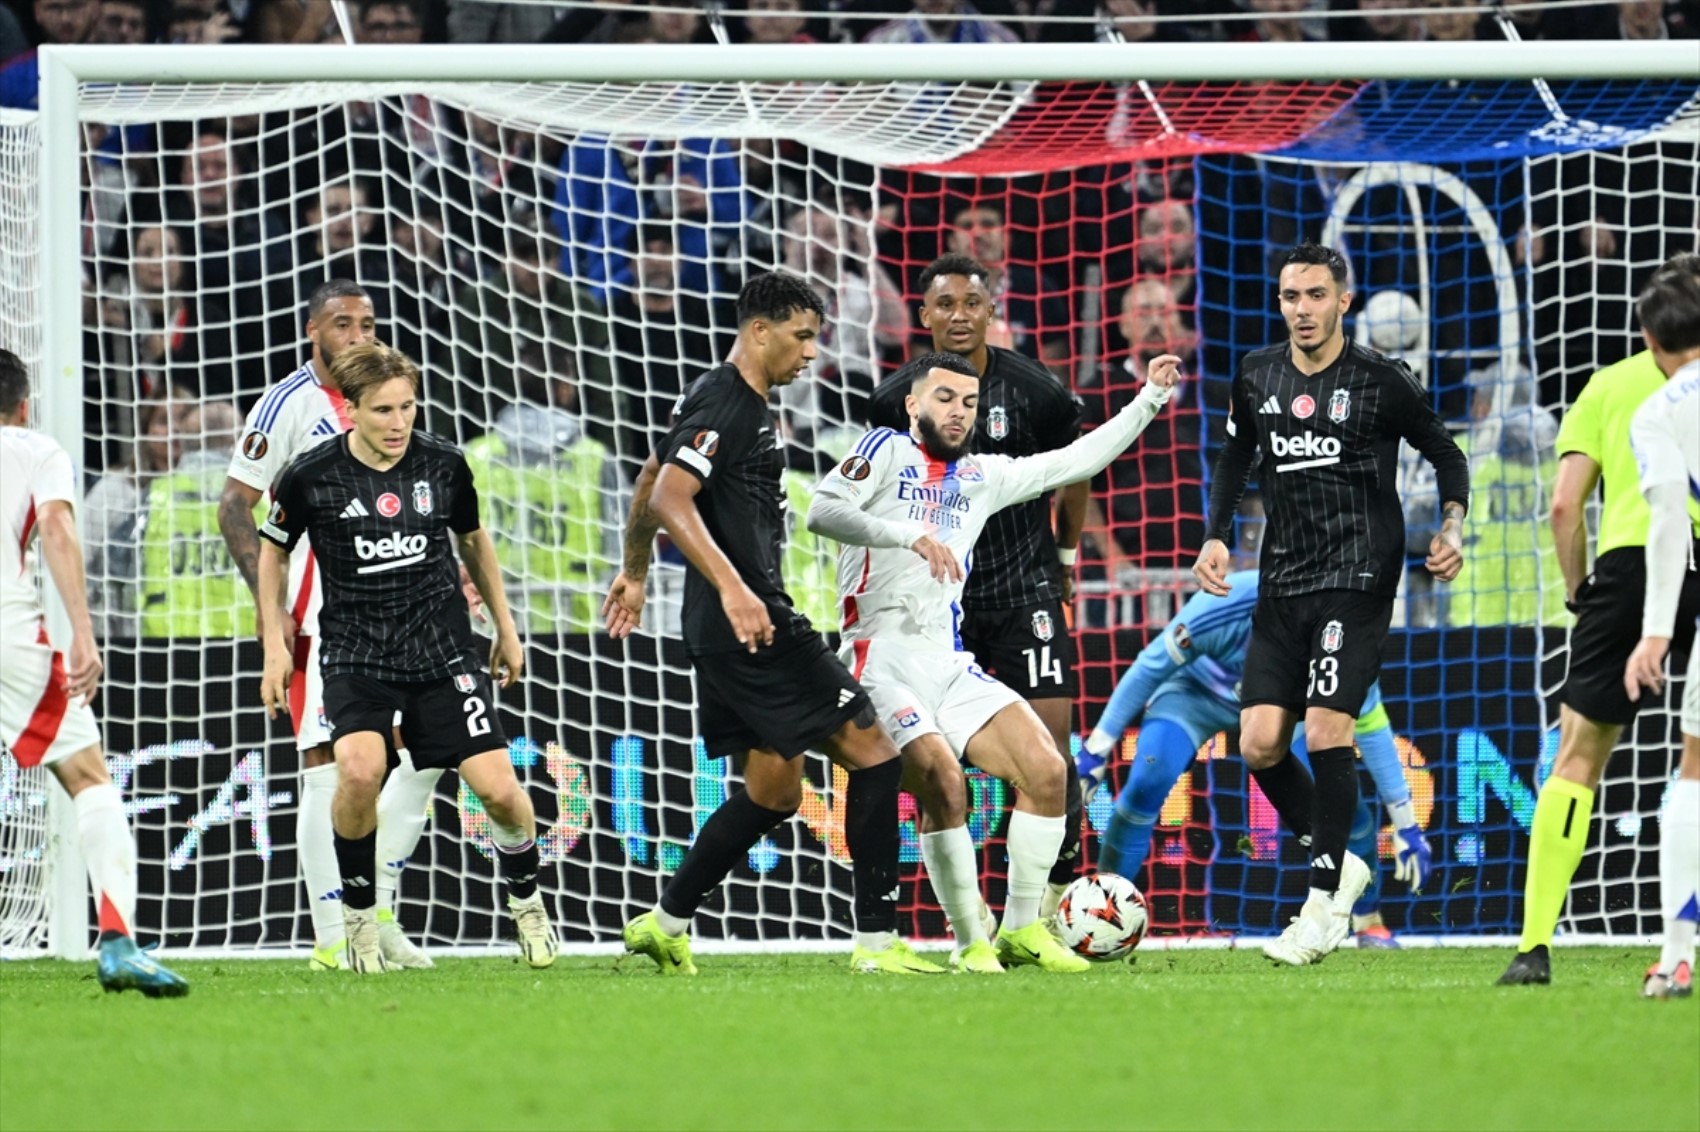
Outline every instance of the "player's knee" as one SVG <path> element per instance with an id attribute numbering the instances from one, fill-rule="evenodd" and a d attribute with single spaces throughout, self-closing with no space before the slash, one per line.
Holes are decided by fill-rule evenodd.
<path id="1" fill-rule="evenodd" d="M 782 783 L 747 783 L 746 791 L 751 801 L 762 808 L 789 816 L 801 808 L 802 796 L 801 782 L 784 782 Z"/>
<path id="2" fill-rule="evenodd" d="M 91 745 L 52 766 L 51 770 L 69 796 L 74 798 L 85 790 L 111 781 L 99 745 Z"/>
<path id="3" fill-rule="evenodd" d="M 495 789 L 479 799 L 493 823 L 511 828 L 523 827 L 531 823 L 533 810 L 528 796 L 516 781 Z"/>
<path id="4" fill-rule="evenodd" d="M 1142 824 L 1150 824 L 1155 820 L 1174 785 L 1174 780 L 1169 779 L 1154 766 L 1149 766 L 1141 762 L 1116 799 L 1116 809 L 1131 821 Z"/>
<path id="5" fill-rule="evenodd" d="M 1253 770 L 1262 770 L 1273 766 L 1287 756 L 1288 752 L 1284 745 L 1275 741 L 1275 736 L 1252 735 L 1248 733 L 1242 733 L 1240 745 L 1241 756 L 1247 767 Z"/>
<path id="6" fill-rule="evenodd" d="M 1063 759 L 1052 749 L 1036 752 L 1025 759 L 1020 771 L 1021 777 L 1020 790 L 1041 813 L 1061 815 L 1065 809 L 1067 767 Z"/>
<path id="7" fill-rule="evenodd" d="M 338 769 L 338 792 L 357 799 L 376 799 L 380 791 L 387 767 L 381 751 L 375 752 L 363 744 L 351 745 L 338 748 L 336 762 Z"/>

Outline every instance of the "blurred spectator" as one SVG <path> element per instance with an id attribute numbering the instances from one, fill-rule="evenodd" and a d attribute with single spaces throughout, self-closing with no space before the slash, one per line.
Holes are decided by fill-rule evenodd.
<path id="1" fill-rule="evenodd" d="M 573 375 L 581 380 L 573 399 L 589 419 L 589 430 L 611 448 L 614 444 L 612 425 L 615 415 L 608 349 L 608 319 L 589 291 L 559 274 L 540 232 L 520 222 L 511 230 L 498 274 L 482 284 L 456 288 L 454 321 L 458 377 L 474 381 L 483 391 L 484 402 L 478 406 L 480 420 L 488 420 L 497 406 L 511 404 L 520 392 L 518 367 L 522 358 L 533 355 L 546 359 L 568 358 Z"/>
<path id="2" fill-rule="evenodd" d="M 182 447 L 182 414 L 188 408 L 186 398 L 155 398 L 138 405 L 136 439 L 128 457 L 116 462 L 91 486 L 83 502 L 81 517 L 91 612 L 97 633 L 106 638 L 134 638 L 137 634 L 140 523 L 144 502 L 153 480 L 174 468 Z"/>
<path id="3" fill-rule="evenodd" d="M 1151 18 L 1156 14 L 1156 0 L 1105 0 L 1100 7 L 1105 18 L 1097 28 L 1097 38 L 1104 42 L 1150 42 L 1169 38 L 1163 34 L 1168 25 L 1159 24 Z"/>
<path id="4" fill-rule="evenodd" d="M 807 32 L 808 18 L 801 0 L 746 0 L 744 6 L 752 13 L 743 17 L 744 37 L 743 42 L 755 44 L 809 44 L 817 41 Z"/>
<path id="5" fill-rule="evenodd" d="M 386 234 L 381 229 L 373 236 L 378 213 L 367 207 L 367 189 L 359 179 L 342 179 L 325 184 L 318 193 L 306 196 L 301 205 L 301 233 L 297 240 L 297 288 L 300 302 L 320 284 L 331 278 L 351 278 L 369 290 L 379 322 L 384 324 L 393 316 L 394 306 L 389 294 L 390 270 L 383 244 Z M 293 320 L 296 308 L 292 306 L 289 314 Z"/>
<path id="6" fill-rule="evenodd" d="M 499 3 L 476 0 L 448 0 L 448 38 L 453 43 L 538 43 L 552 29 L 561 11 L 557 6 L 532 3 Z"/>
<path id="7" fill-rule="evenodd" d="M 687 384 L 724 357 L 710 333 L 710 306 L 699 292 L 685 288 L 680 281 L 677 256 L 667 227 L 645 229 L 641 253 L 635 258 L 635 286 L 617 289 L 612 307 L 615 387 L 622 402 L 616 450 L 630 480 L 666 431 L 674 404 Z"/>
<path id="8" fill-rule="evenodd" d="M 1357 0 L 1356 7 L 1360 14 L 1357 20 L 1346 21 L 1351 38 L 1362 41 L 1386 42 L 1418 41 L 1426 38 L 1424 19 L 1419 16 L 1392 14 L 1392 10 L 1425 5 L 1431 0 L 1422 0 L 1422 4 L 1414 4 L 1406 0 Z"/>
<path id="9" fill-rule="evenodd" d="M 16 16 L 8 5 L 0 5 L 0 64 L 9 61 L 27 52 L 30 48 L 30 42 Z"/>
<path id="10" fill-rule="evenodd" d="M 521 383 L 521 401 L 501 409 L 489 433 L 466 444 L 466 457 L 489 517 L 487 527 L 496 543 L 517 622 L 534 634 L 587 633 L 598 627 L 602 592 L 618 566 L 625 511 L 625 492 L 616 461 L 605 445 L 586 434 L 576 408 L 576 389 L 570 381 L 534 374 Z"/>
<path id="11" fill-rule="evenodd" d="M 979 10 L 967 0 L 916 0 L 915 6 L 906 17 L 878 26 L 864 37 L 867 43 L 943 44 L 948 43 L 1011 43 L 1019 41 L 1019 37 L 1004 25 L 983 19 Z"/>
<path id="12" fill-rule="evenodd" d="M 1191 204 L 1184 200 L 1163 199 L 1139 207 L 1136 216 L 1136 234 L 1133 244 L 1133 278 L 1159 276 L 1167 280 L 1181 305 L 1191 305 L 1195 299 L 1197 231 Z M 1115 283 L 1127 280 L 1125 254 L 1112 251 L 1107 258 L 1105 276 L 1107 282 Z"/>
<path id="13" fill-rule="evenodd" d="M 250 42 L 260 43 L 317 43 L 325 36 L 327 28 L 331 29 L 337 41 L 341 40 L 340 30 L 336 29 L 331 0 L 254 0 L 248 24 Z"/>
<path id="14" fill-rule="evenodd" d="M 361 43 L 396 45 L 420 44 L 423 40 L 423 29 L 414 4 L 375 0 L 362 6 L 356 32 L 356 40 Z M 537 10 L 547 12 L 546 7 Z"/>
<path id="15" fill-rule="evenodd" d="M 1066 286 L 1046 279 L 1034 265 L 1010 260 L 1002 205 L 985 200 L 961 206 L 953 213 L 947 239 L 950 252 L 970 256 L 992 272 L 991 291 L 998 310 L 986 337 L 989 344 L 1015 349 L 1034 356 L 1059 373 L 1065 369 L 1074 352 L 1070 335 L 1071 319 Z"/>
<path id="16" fill-rule="evenodd" d="M 165 41 L 172 44 L 209 45 L 237 42 L 242 39 L 242 29 L 232 20 L 229 12 L 214 0 L 177 0 L 168 17 Z"/>
<path id="17" fill-rule="evenodd" d="M 1457 42 L 1479 39 L 1480 14 L 1476 12 L 1459 10 L 1475 5 L 1476 0 L 1428 0 L 1435 9 L 1425 15 L 1424 22 L 1430 39 L 1438 41 Z"/>
<path id="18" fill-rule="evenodd" d="M 1615 11 L 1618 37 L 1625 40 L 1658 39 L 1688 39 L 1700 36 L 1700 6 L 1689 0 L 1667 3 L 1663 0 L 1621 0 L 1615 6 Z"/>
<path id="19" fill-rule="evenodd" d="M 444 201 L 450 205 L 450 233 L 459 246 L 476 247 L 485 258 L 492 261 L 500 257 L 510 210 L 522 206 L 530 209 L 538 198 L 535 134 L 522 129 L 500 125 L 493 119 L 469 110 L 461 113 L 466 142 L 445 147 L 457 160 L 442 162 L 442 187 Z"/>
<path id="20" fill-rule="evenodd" d="M 420 364 L 427 387 L 427 400 L 434 405 L 453 402 L 458 425 L 454 430 L 433 419 L 427 426 L 449 435 L 460 435 L 468 419 L 461 409 L 475 404 L 478 421 L 488 421 L 475 386 L 469 383 L 443 381 L 435 375 L 451 373 L 456 354 L 449 336 L 456 294 L 473 286 L 473 276 L 460 270 L 449 253 L 442 218 L 435 202 L 422 194 L 407 213 L 395 215 L 390 224 L 390 288 L 393 307 L 389 325 L 379 329 L 384 338 Z"/>
<path id="21" fill-rule="evenodd" d="M 542 43 L 609 43 L 626 40 L 626 27 L 641 21 L 641 14 L 624 10 L 620 7 L 605 6 L 568 8 L 543 36 Z M 616 4 L 621 4 L 621 0 L 612 0 Z"/>
<path id="22" fill-rule="evenodd" d="M 1148 426 L 1135 450 L 1111 465 L 1102 476 L 1088 510 L 1087 525 L 1106 560 L 1112 579 L 1129 563 L 1150 569 L 1188 566 L 1204 540 L 1204 506 L 1200 423 L 1195 390 L 1183 387 L 1165 411 Z M 1167 280 L 1146 277 L 1126 289 L 1118 300 L 1116 326 L 1126 352 L 1105 362 L 1097 379 L 1076 389 L 1086 406 L 1086 420 L 1095 426 L 1105 422 L 1135 397 L 1151 362 L 1165 353 L 1181 356 L 1183 373 L 1196 374 L 1196 333 L 1187 326 L 1182 304 Z M 1114 539 L 1104 538 L 1106 509 Z M 1107 510 L 1098 500 L 1108 498 Z"/>
<path id="23" fill-rule="evenodd" d="M 114 45 L 140 45 L 151 41 L 148 6 L 141 0 L 101 0 L 98 17 L 91 42 Z"/>
<path id="24" fill-rule="evenodd" d="M 91 39 L 99 13 L 97 0 L 34 0 L 32 11 L 41 39 L 37 46 L 85 43 Z M 6 61 L 0 68 L 0 108 L 38 109 L 38 60 L 34 49 Z"/>
<path id="25" fill-rule="evenodd" d="M 804 278 L 825 302 L 827 310 L 812 371 L 780 391 L 779 398 L 794 437 L 806 444 L 822 429 L 866 419 L 866 401 L 877 382 L 880 347 L 901 346 L 908 320 L 898 289 L 873 258 L 868 241 L 869 217 L 857 211 L 841 217 L 812 203 L 794 214 L 787 223 L 782 262 L 786 269 Z"/>
<path id="26" fill-rule="evenodd" d="M 1250 27 L 1234 36 L 1235 40 L 1241 42 L 1300 42 L 1308 38 L 1326 38 L 1326 35 L 1312 36 L 1308 25 L 1317 21 L 1305 21 L 1299 17 L 1309 8 L 1305 0 L 1248 0 L 1251 9 L 1268 17 L 1254 22 Z"/>
<path id="27" fill-rule="evenodd" d="M 664 44 L 687 44 L 693 42 L 712 42 L 713 38 L 703 21 L 701 10 L 695 0 L 647 0 L 654 8 L 637 23 L 628 27 L 626 37 L 629 42 Z"/>
<path id="28" fill-rule="evenodd" d="M 233 323 L 218 296 L 197 291 L 181 232 L 174 226 L 151 225 L 134 233 L 128 277 L 115 276 L 108 281 L 108 292 L 126 300 L 114 310 L 116 321 L 106 354 L 116 365 L 131 367 L 136 395 L 144 398 L 162 393 L 168 386 L 183 385 L 205 396 L 225 396 L 233 392 Z"/>
<path id="29" fill-rule="evenodd" d="M 218 509 L 242 418 L 233 403 L 217 401 L 188 409 L 181 418 L 182 454 L 173 467 L 151 480 L 144 495 L 145 508 L 138 529 L 139 565 L 137 587 L 140 635 L 147 638 L 249 638 L 255 631 L 253 600 L 234 566 L 218 524 Z"/>

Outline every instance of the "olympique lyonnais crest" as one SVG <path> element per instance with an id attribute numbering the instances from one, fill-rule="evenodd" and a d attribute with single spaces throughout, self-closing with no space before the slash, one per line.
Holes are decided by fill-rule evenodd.
<path id="1" fill-rule="evenodd" d="M 1032 620 L 1032 628 L 1034 637 L 1041 641 L 1048 641 L 1052 639 L 1054 634 L 1054 626 L 1052 618 L 1048 611 L 1038 610 L 1033 613 Z"/>
<path id="2" fill-rule="evenodd" d="M 1301 394 L 1292 402 L 1291 411 L 1296 419 L 1308 419 L 1314 414 L 1316 405 L 1314 398 L 1307 394 Z"/>
<path id="3" fill-rule="evenodd" d="M 920 721 L 920 715 L 914 707 L 906 707 L 897 714 L 897 721 L 900 728 L 906 729 L 917 725 Z"/>
<path id="4" fill-rule="evenodd" d="M 994 440 L 1003 440 L 1008 434 L 1008 416 L 1005 408 L 1000 405 L 989 409 L 987 416 L 987 431 Z"/>
<path id="5" fill-rule="evenodd" d="M 455 687 L 462 693 L 470 693 L 474 691 L 476 686 L 475 678 L 471 675 L 465 674 L 457 674 L 454 678 Z"/>
<path id="6" fill-rule="evenodd" d="M 1344 631 L 1341 622 L 1337 620 L 1331 620 L 1324 628 L 1321 638 L 1321 644 L 1324 651 L 1331 654 L 1339 651 L 1343 644 Z"/>
<path id="7" fill-rule="evenodd" d="M 417 513 L 424 515 L 432 514 L 433 507 L 433 497 L 430 483 L 426 481 L 418 481 L 413 485 L 412 498 L 413 506 Z"/>
<path id="8" fill-rule="evenodd" d="M 1335 423 L 1342 423 L 1350 416 L 1350 392 L 1346 389 L 1338 389 L 1333 392 L 1328 407 L 1328 418 Z"/>

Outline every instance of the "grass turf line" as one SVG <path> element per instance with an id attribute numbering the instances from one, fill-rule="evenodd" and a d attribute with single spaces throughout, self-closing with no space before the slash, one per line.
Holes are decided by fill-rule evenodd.
<path id="1" fill-rule="evenodd" d="M 1276 969 L 1254 952 L 1158 952 L 1072 978 L 1019 970 L 1001 978 L 850 977 L 838 956 L 705 957 L 697 980 L 662 979 L 642 960 L 565 959 L 539 973 L 507 960 L 441 960 L 438 969 L 363 980 L 273 961 L 174 963 L 194 984 L 188 999 L 162 1002 L 100 992 L 91 965 L 41 962 L 0 964 L 0 1128 L 707 1128 L 1700 1128 L 1700 1002 L 1639 1002 L 1639 976 L 1653 956 L 1642 947 L 1558 951 L 1552 988 L 1494 988 L 1509 951 L 1340 952 L 1315 969 Z"/>

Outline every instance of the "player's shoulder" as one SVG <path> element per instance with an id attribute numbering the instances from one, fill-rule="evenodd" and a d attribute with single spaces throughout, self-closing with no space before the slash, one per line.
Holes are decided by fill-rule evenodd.
<path id="1" fill-rule="evenodd" d="M 1013 349 L 988 345 L 988 360 L 987 375 L 1013 384 L 1030 385 L 1048 391 L 1052 389 L 1066 389 L 1061 380 L 1047 367 L 1038 360 Z"/>
<path id="2" fill-rule="evenodd" d="M 1693 407 L 1700 402 L 1700 365 L 1691 364 L 1663 384 L 1639 404 L 1632 417 L 1634 426 L 1641 429 L 1653 428 L 1678 433 L 1684 426 L 1692 428 L 1700 417 L 1694 414 Z"/>
<path id="3" fill-rule="evenodd" d="M 453 442 L 428 431 L 415 429 L 410 442 L 417 446 L 420 453 L 430 459 L 452 461 L 463 459 L 464 454 L 461 448 Z"/>
<path id="4" fill-rule="evenodd" d="M 340 438 L 306 448 L 294 457 L 285 470 L 297 476 L 309 473 L 318 473 L 354 460 L 353 455 L 347 451 L 345 442 Z"/>
<path id="5" fill-rule="evenodd" d="M 52 436 L 38 430 L 14 426 L 0 426 L 0 443 L 22 455 L 31 462 L 38 462 L 66 452 Z"/>
<path id="6" fill-rule="evenodd" d="M 1276 343 L 1251 350 L 1242 356 L 1238 373 L 1243 377 L 1258 375 L 1272 369 L 1278 369 L 1282 367 L 1289 350 L 1287 343 Z"/>
<path id="7" fill-rule="evenodd" d="M 307 362 L 266 390 L 255 404 L 249 415 L 248 428 L 254 431 L 269 432 L 291 416 L 310 406 L 324 388 L 317 380 L 311 362 Z"/>
<path id="8" fill-rule="evenodd" d="M 1345 347 L 1348 359 L 1354 366 L 1380 380 L 1404 384 L 1415 380 L 1414 373 L 1406 362 L 1399 358 L 1388 355 L 1369 345 L 1348 340 Z"/>
<path id="9" fill-rule="evenodd" d="M 765 402 L 751 390 L 736 367 L 729 363 L 723 363 L 705 371 L 688 384 L 675 406 L 675 417 L 682 420 L 687 417 L 708 418 L 724 422 L 745 420 L 765 422 L 770 414 Z"/>

